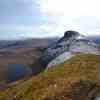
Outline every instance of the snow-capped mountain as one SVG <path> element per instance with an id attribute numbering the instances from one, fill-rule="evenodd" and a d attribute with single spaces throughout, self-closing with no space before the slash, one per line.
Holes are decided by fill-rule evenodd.
<path id="1" fill-rule="evenodd" d="M 47 65 L 48 63 L 48 67 L 50 67 L 57 64 L 61 63 L 75 55 L 77 53 L 87 53 L 99 55 L 99 46 L 95 43 L 93 41 L 89 40 L 84 36 L 78 33 L 79 32 L 72 31 L 68 31 L 64 33 L 64 37 L 63 37 L 55 43 L 54 43 L 47 48 L 42 57 L 42 59 Z"/>

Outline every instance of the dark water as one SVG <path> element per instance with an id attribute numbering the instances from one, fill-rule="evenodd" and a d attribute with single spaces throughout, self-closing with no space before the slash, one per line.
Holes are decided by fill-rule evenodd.
<path id="1" fill-rule="evenodd" d="M 31 68 L 30 68 L 27 66 L 26 66 L 19 64 L 10 64 L 9 66 L 8 64 L 7 77 L 8 82 L 16 81 L 17 80 L 28 76 L 32 75 L 32 71 Z"/>

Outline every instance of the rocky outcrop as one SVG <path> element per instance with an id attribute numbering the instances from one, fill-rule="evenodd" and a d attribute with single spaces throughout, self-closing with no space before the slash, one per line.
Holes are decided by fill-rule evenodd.
<path id="1" fill-rule="evenodd" d="M 55 43 L 54 43 L 47 48 L 42 57 L 42 61 L 46 63 L 47 65 L 48 63 L 48 67 L 61 63 L 75 55 L 77 53 L 85 53 L 94 54 L 98 55 L 99 53 L 99 49 L 98 45 L 90 40 L 89 40 L 84 36 L 78 33 L 79 32 L 72 31 L 68 31 L 64 33 L 64 37 L 63 37 Z"/>
<path id="2" fill-rule="evenodd" d="M 65 61 L 73 56 L 75 56 L 70 52 L 65 52 L 63 53 L 57 57 L 48 64 L 47 68 L 49 68 L 54 65 L 59 64 Z"/>

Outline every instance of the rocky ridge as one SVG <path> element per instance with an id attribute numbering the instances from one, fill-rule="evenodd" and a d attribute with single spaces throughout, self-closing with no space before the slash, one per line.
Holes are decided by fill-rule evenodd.
<path id="1" fill-rule="evenodd" d="M 59 40 L 48 47 L 44 53 L 41 58 L 42 58 L 42 62 L 46 62 L 44 63 L 48 65 L 47 68 L 48 68 L 57 64 L 62 63 L 73 56 L 77 53 L 92 54 L 94 54 L 99 55 L 100 51 L 99 46 L 95 43 L 92 41 L 87 39 L 86 37 L 75 31 L 67 31 L 64 33 L 64 37 L 63 37 Z"/>

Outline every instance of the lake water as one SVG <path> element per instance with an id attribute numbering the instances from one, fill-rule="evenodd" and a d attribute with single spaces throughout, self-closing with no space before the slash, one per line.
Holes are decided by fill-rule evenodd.
<path id="1" fill-rule="evenodd" d="M 28 66 L 26 66 L 19 64 L 10 64 L 9 66 L 8 64 L 7 76 L 7 80 L 10 82 L 15 81 L 24 77 L 30 76 L 32 73 L 31 67 L 30 69 Z"/>

